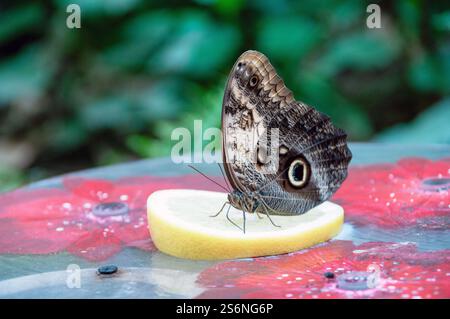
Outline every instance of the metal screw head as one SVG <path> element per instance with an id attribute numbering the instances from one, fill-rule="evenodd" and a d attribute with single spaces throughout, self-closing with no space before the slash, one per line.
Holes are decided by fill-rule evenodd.
<path id="1" fill-rule="evenodd" d="M 336 275 L 332 272 L 326 272 L 325 271 L 324 276 L 329 279 L 333 279 L 335 276 Z"/>
<path id="2" fill-rule="evenodd" d="M 102 265 L 104 266 L 100 266 L 97 270 L 98 274 L 103 275 L 110 275 L 116 273 L 118 271 L 118 267 L 114 265 Z"/>

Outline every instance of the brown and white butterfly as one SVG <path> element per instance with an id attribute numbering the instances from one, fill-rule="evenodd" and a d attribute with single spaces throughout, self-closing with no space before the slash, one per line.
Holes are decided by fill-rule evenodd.
<path id="1" fill-rule="evenodd" d="M 228 196 L 229 204 L 242 211 L 245 219 L 245 212 L 266 214 L 270 219 L 270 215 L 300 215 L 330 198 L 346 178 L 348 165 L 352 156 L 346 142 L 347 134 L 332 124 L 328 116 L 301 102 L 297 102 L 265 55 L 256 51 L 246 51 L 239 57 L 230 73 L 223 98 L 222 121 L 222 153 L 225 171 L 232 190 Z"/>

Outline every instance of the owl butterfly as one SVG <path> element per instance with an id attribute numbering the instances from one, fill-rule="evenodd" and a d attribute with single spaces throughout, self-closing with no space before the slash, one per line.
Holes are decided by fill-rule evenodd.
<path id="1" fill-rule="evenodd" d="M 272 223 L 271 215 L 300 215 L 330 198 L 347 176 L 347 168 L 352 156 L 346 142 L 346 133 L 332 124 L 328 116 L 301 102 L 297 102 L 265 55 L 256 51 L 246 51 L 238 59 L 230 73 L 227 83 L 223 100 L 222 117 L 222 131 L 223 139 L 222 150 L 225 172 L 232 187 L 227 203 L 242 211 L 245 219 L 245 212 L 266 214 Z"/>

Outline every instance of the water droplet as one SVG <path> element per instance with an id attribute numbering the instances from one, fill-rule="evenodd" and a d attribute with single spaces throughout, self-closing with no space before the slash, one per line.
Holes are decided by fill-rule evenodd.
<path id="1" fill-rule="evenodd" d="M 343 274 L 338 276 L 337 279 L 337 287 L 341 289 L 348 290 L 364 290 L 369 289 L 367 280 L 370 273 L 358 271 L 351 271 L 353 272 Z"/>
<path id="2" fill-rule="evenodd" d="M 450 178 L 443 178 L 442 175 L 437 177 L 439 178 L 429 178 L 422 181 L 422 185 L 425 189 L 433 191 L 437 191 L 450 189 Z"/>

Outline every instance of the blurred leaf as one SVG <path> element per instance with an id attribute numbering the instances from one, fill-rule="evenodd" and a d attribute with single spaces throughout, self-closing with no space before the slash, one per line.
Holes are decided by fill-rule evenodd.
<path id="1" fill-rule="evenodd" d="M 79 147 L 88 140 L 88 134 L 86 130 L 80 122 L 75 118 L 69 118 L 71 119 L 55 121 L 46 125 L 44 129 L 44 133 L 48 141 L 48 146 L 52 152 L 63 153 L 68 152 Z"/>
<path id="2" fill-rule="evenodd" d="M 174 16 L 167 11 L 154 11 L 141 14 L 127 22 L 122 28 L 120 34 L 122 39 L 110 47 L 105 50 L 102 54 L 106 61 L 115 65 L 125 67 L 131 67 L 145 63 L 152 51 L 156 49 L 170 34 L 174 27 L 175 20 Z"/>
<path id="3" fill-rule="evenodd" d="M 418 41 L 421 31 L 421 20 L 423 15 L 424 9 L 424 2 L 413 0 L 408 0 L 406 1 L 396 1 L 394 5 L 396 6 L 396 12 L 399 18 L 399 23 L 403 28 L 405 35 L 412 41 Z"/>
<path id="4" fill-rule="evenodd" d="M 7 11 L 0 12 L 0 43 L 4 42 L 17 35 L 25 31 L 32 30 L 37 25 L 41 25 L 44 16 L 44 12 L 42 7 L 37 4 L 33 3 L 34 4 L 28 4 L 11 9 Z"/>
<path id="5" fill-rule="evenodd" d="M 154 151 L 155 150 L 151 150 L 152 140 L 152 139 L 146 136 L 138 134 L 135 134 L 128 137 L 127 137 L 126 141 L 126 145 L 133 151 L 137 154 L 143 157 L 150 157 Z"/>
<path id="6" fill-rule="evenodd" d="M 88 104 L 79 111 L 80 119 L 89 130 L 94 130 L 113 129 L 119 130 L 123 133 L 128 132 L 134 132 L 148 128 L 150 124 L 156 121 L 172 118 L 178 115 L 178 111 L 183 107 L 182 86 L 182 82 L 175 80 L 166 80 L 157 82 L 148 88 L 136 89 L 125 88 L 108 96 L 102 97 Z"/>
<path id="7" fill-rule="evenodd" d="M 177 117 L 179 113 L 185 106 L 183 87 L 186 84 L 176 79 L 167 79 L 155 83 L 148 89 L 139 91 L 138 93 L 134 94 L 134 99 L 137 104 L 134 115 L 137 118 L 152 120 L 163 120 Z"/>
<path id="8" fill-rule="evenodd" d="M 172 143 L 170 139 L 170 133 L 166 137 L 162 139 L 158 139 L 152 138 L 148 136 L 137 134 L 132 135 L 126 138 L 126 145 L 133 151 L 137 154 L 142 157 L 156 157 L 169 156 L 171 151 Z M 171 126 L 169 132 L 171 132 L 174 127 Z M 160 126 L 162 122 L 160 122 L 155 125 Z M 155 131 L 160 132 L 159 128 L 156 128 Z M 164 135 L 168 134 L 167 133 L 158 133 Z M 162 132 L 167 131 L 163 129 Z"/>
<path id="9" fill-rule="evenodd" d="M 185 73 L 197 77 L 210 77 L 216 74 L 222 65 L 236 54 L 237 49 L 240 44 L 240 37 L 238 31 L 232 26 L 215 22 L 204 13 L 197 11 L 186 11 L 181 13 L 177 17 L 177 25 L 171 36 L 167 41 L 148 63 L 148 70 L 153 73 L 157 72 L 162 73 L 168 72 Z"/>
<path id="10" fill-rule="evenodd" d="M 241 9 L 244 6 L 245 2 L 244 0 L 216 0 L 215 2 L 215 6 L 218 12 L 225 16 L 229 16 L 236 15 Z"/>
<path id="11" fill-rule="evenodd" d="M 264 15 L 285 14 L 289 12 L 291 8 L 292 2 L 289 3 L 289 0 L 281 0 L 277 1 L 267 0 L 253 0 L 255 1 L 250 1 L 248 2 L 248 6 L 252 9 Z"/>
<path id="12" fill-rule="evenodd" d="M 432 18 L 432 23 L 435 28 L 440 31 L 450 31 L 450 11 L 446 11 L 438 14 L 435 14 Z"/>
<path id="13" fill-rule="evenodd" d="M 51 75 L 52 70 L 50 66 L 45 63 L 40 53 L 40 48 L 34 46 L 26 49 L 14 57 L 0 63 L 0 105 L 8 103 L 16 100 L 27 99 L 34 99 L 40 95 L 46 87 Z"/>
<path id="14" fill-rule="evenodd" d="M 26 180 L 24 175 L 22 174 L 20 170 L 14 169 L 10 167 L 0 166 L 0 192 L 4 192 L 12 190 L 22 185 L 25 181 Z"/>
<path id="15" fill-rule="evenodd" d="M 441 77 L 441 84 L 440 88 L 442 93 L 447 95 L 450 94 L 450 42 L 445 42 L 447 43 L 443 43 L 441 47 L 439 48 L 438 55 L 437 60 L 438 58 L 438 66 L 437 66 L 439 73 Z"/>
<path id="16" fill-rule="evenodd" d="M 328 48 L 324 54 L 317 63 L 317 67 L 316 71 L 329 76 L 333 76 L 345 69 L 359 70 L 363 71 L 385 67 L 400 55 L 400 44 L 398 40 L 395 36 L 391 35 L 387 37 L 377 32 L 369 31 L 365 31 L 343 36 L 335 41 L 330 43 Z"/>
<path id="17" fill-rule="evenodd" d="M 21 140 L 17 139 L 0 139 L 0 161 L 1 165 L 5 165 L 17 169 L 27 167 L 34 159 L 36 152 L 36 146 L 30 141 L 25 139 Z"/>
<path id="18" fill-rule="evenodd" d="M 111 165 L 122 162 L 130 160 L 130 156 L 112 147 L 105 145 L 106 146 L 96 148 L 96 154 L 95 152 L 96 158 L 96 163 L 101 166 L 107 165 Z"/>
<path id="19" fill-rule="evenodd" d="M 337 30 L 347 31 L 349 27 L 355 24 L 359 24 L 362 22 L 364 23 L 367 16 L 366 10 L 367 4 L 363 1 L 348 1 L 337 1 L 333 7 L 332 14 L 327 15 L 330 24 L 331 32 Z"/>
<path id="20" fill-rule="evenodd" d="M 54 0 L 55 4 L 60 8 L 65 10 L 69 4 L 75 3 L 79 5 L 81 10 L 82 17 L 87 16 L 87 17 L 92 16 L 103 14 L 117 15 L 127 13 L 138 5 L 142 0 L 104 0 L 100 1 L 84 0 L 78 0 L 75 2 L 71 0 Z"/>
<path id="21" fill-rule="evenodd" d="M 112 129 L 124 128 L 124 127 L 133 125 L 133 117 L 130 111 L 131 106 L 131 102 L 129 97 L 125 95 L 119 95 L 115 94 L 98 100 L 84 107 L 80 112 L 80 119 L 89 130 Z"/>
<path id="22" fill-rule="evenodd" d="M 437 89 L 440 83 L 438 71 L 436 68 L 437 64 L 432 57 L 428 56 L 422 55 L 410 64 L 410 68 L 408 74 L 411 85 L 416 89 L 422 91 L 432 91 Z"/>
<path id="23" fill-rule="evenodd" d="M 416 119 L 409 123 L 405 123 L 399 124 L 382 132 L 376 136 L 374 140 L 382 142 L 418 144 L 435 143 L 450 144 L 450 132 L 449 128 L 450 110 L 450 98 L 446 98 L 432 106 L 428 109 L 420 114 Z"/>
<path id="24" fill-rule="evenodd" d="M 306 17 L 293 16 L 291 17 L 282 16 L 280 17 L 268 17 L 259 22 L 260 26 L 256 39 L 258 48 L 272 59 L 282 61 L 286 59 L 293 61 L 301 59 L 306 54 L 323 39 L 323 30 L 319 24 Z"/>

